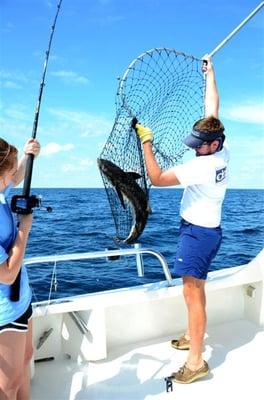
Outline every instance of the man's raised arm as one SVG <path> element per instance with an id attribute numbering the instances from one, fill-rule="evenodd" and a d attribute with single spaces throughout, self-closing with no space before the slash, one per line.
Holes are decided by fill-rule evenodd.
<path id="1" fill-rule="evenodd" d="M 206 79 L 205 98 L 204 102 L 205 106 L 205 117 L 214 116 L 212 117 L 218 118 L 219 108 L 219 97 L 215 76 L 213 65 L 209 56 L 206 56 L 202 58 L 207 62 L 207 65 L 204 65 L 203 70 L 206 75 Z"/>

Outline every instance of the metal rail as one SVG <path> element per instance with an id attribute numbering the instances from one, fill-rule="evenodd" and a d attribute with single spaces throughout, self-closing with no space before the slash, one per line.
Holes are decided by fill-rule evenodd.
<path id="1" fill-rule="evenodd" d="M 44 256 L 28 258 L 24 260 L 24 265 L 30 265 L 39 263 L 43 263 L 65 261 L 76 260 L 93 259 L 109 257 L 122 256 L 140 255 L 147 254 L 155 256 L 159 260 L 163 270 L 165 276 L 169 286 L 173 286 L 173 281 L 169 269 L 168 265 L 163 255 L 155 250 L 140 248 L 135 248 L 133 249 L 124 249 L 108 250 L 92 252 L 79 253 L 75 253 L 59 255 Z"/>

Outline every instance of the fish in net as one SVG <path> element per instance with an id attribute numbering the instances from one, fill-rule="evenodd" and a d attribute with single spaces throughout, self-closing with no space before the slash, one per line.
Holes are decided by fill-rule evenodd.
<path id="1" fill-rule="evenodd" d="M 154 132 L 153 151 L 162 171 L 179 163 L 188 148 L 183 143 L 183 139 L 189 132 L 194 122 L 202 117 L 204 113 L 204 77 L 201 71 L 201 60 L 172 49 L 162 48 L 156 48 L 145 52 L 132 61 L 119 82 L 116 99 L 117 112 L 112 130 L 98 159 L 98 163 L 108 198 L 116 229 L 116 240 L 129 244 L 135 242 L 144 230 L 150 212 L 149 201 L 149 189 L 151 185 L 146 174 L 144 159 L 140 141 L 133 128 L 133 119 L 136 118 L 141 124 L 149 127 Z"/>

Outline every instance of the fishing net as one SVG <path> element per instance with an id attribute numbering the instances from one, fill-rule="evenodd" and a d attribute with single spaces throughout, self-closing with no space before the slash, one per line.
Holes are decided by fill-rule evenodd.
<path id="1" fill-rule="evenodd" d="M 142 188 L 148 200 L 150 184 L 146 175 L 143 155 L 140 142 L 131 124 L 134 117 L 143 125 L 150 127 L 154 133 L 153 150 L 157 160 L 162 170 L 166 169 L 178 163 L 188 149 L 182 142 L 183 138 L 188 134 L 195 121 L 203 117 L 204 78 L 201 69 L 201 60 L 178 52 L 173 49 L 157 48 L 143 53 L 130 64 L 120 80 L 116 98 L 117 113 L 113 128 L 99 158 L 110 160 L 126 172 L 131 171 L 136 172 L 141 176 L 136 183 Z M 120 203 L 120 199 L 115 188 L 106 176 L 102 172 L 102 176 L 115 224 L 117 238 L 121 240 L 126 238 L 131 229 L 134 211 L 130 204 L 123 208 Z"/>

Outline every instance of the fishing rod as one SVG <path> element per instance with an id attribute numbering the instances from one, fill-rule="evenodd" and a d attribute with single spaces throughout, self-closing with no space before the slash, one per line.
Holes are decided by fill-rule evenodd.
<path id="1" fill-rule="evenodd" d="M 33 208 L 37 207 L 46 211 L 51 212 L 53 208 L 49 207 L 41 207 L 41 196 L 31 195 L 30 193 L 34 159 L 34 154 L 28 154 L 26 165 L 24 181 L 22 195 L 16 195 L 12 197 L 11 202 L 11 208 L 13 212 L 19 215 L 27 215 L 33 213 Z M 37 134 L 39 115 L 43 91 L 45 84 L 45 80 L 49 58 L 51 46 L 56 25 L 57 20 L 61 6 L 63 0 L 59 0 L 59 2 L 57 5 L 57 9 L 53 23 L 51 28 L 51 32 L 44 62 L 44 65 L 36 107 L 32 132 L 32 138 L 35 139 Z M 12 284 L 11 289 L 10 297 L 11 301 L 18 301 L 20 296 L 19 292 L 20 288 L 21 269 L 14 283 Z"/>

